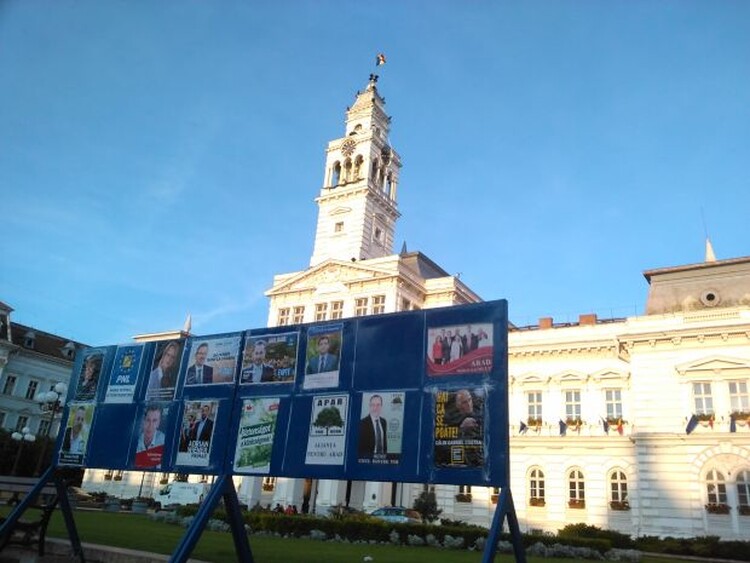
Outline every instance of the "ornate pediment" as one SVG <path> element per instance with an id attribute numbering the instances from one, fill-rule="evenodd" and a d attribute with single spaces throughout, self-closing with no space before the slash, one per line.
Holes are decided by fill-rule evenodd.
<path id="1" fill-rule="evenodd" d="M 744 377 L 750 376 L 750 360 L 742 358 L 738 358 L 725 356 L 712 356 L 675 366 L 675 370 L 682 376 L 687 377 L 697 377 L 701 378 L 718 376 L 733 377 L 739 376 Z"/>
<path id="2" fill-rule="evenodd" d="M 552 376 L 551 381 L 558 384 L 581 384 L 585 383 L 588 377 L 585 373 L 574 371 L 564 371 L 566 372 L 561 372 Z"/>
<path id="3" fill-rule="evenodd" d="M 512 384 L 527 387 L 540 387 L 546 385 L 550 379 L 548 377 L 542 376 L 535 372 L 529 372 L 513 377 Z"/>
<path id="4" fill-rule="evenodd" d="M 352 263 L 334 260 L 328 260 L 290 278 L 285 279 L 267 291 L 265 295 L 272 296 L 290 292 L 307 291 L 312 291 L 318 294 L 327 294 L 346 291 L 351 283 L 364 283 L 374 281 L 392 276 L 395 273 L 383 269 L 362 265 L 358 263 Z"/>

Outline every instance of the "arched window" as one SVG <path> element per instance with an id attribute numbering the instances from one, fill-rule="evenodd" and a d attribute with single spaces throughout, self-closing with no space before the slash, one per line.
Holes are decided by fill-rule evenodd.
<path id="1" fill-rule="evenodd" d="M 724 475 L 720 472 L 716 470 L 710 470 L 706 477 L 706 482 L 707 500 L 709 505 L 718 505 L 727 503 L 726 485 Z"/>
<path id="2" fill-rule="evenodd" d="M 573 469 L 568 473 L 569 491 L 569 507 L 574 508 L 585 508 L 585 485 L 583 472 L 578 469 Z"/>
<path id="3" fill-rule="evenodd" d="M 740 470 L 737 475 L 737 495 L 739 511 L 741 515 L 750 515 L 750 470 Z"/>
<path id="4" fill-rule="evenodd" d="M 330 185 L 333 187 L 339 185 L 341 177 L 341 166 L 340 162 L 336 161 L 333 166 Z"/>
<path id="5" fill-rule="evenodd" d="M 363 158 L 360 154 L 355 159 L 354 164 L 353 179 L 356 180 L 360 179 L 361 175 L 361 170 L 363 162 Z"/>
<path id="6" fill-rule="evenodd" d="M 352 162 L 350 158 L 347 158 L 344 164 L 344 183 L 349 183 L 352 179 Z"/>
<path id="7" fill-rule="evenodd" d="M 533 468 L 529 473 L 529 478 L 528 482 L 529 488 L 529 502 L 530 506 L 545 506 L 545 479 L 543 471 L 538 468 Z"/>
<path id="8" fill-rule="evenodd" d="M 392 183 L 392 174 L 389 172 L 386 177 L 386 180 L 384 190 L 385 194 L 390 198 L 391 197 Z"/>
<path id="9" fill-rule="evenodd" d="M 371 172 L 370 176 L 371 176 L 373 183 L 376 180 L 379 167 L 379 162 L 377 158 L 376 158 L 372 160 L 371 168 Z"/>
<path id="10" fill-rule="evenodd" d="M 610 507 L 614 510 L 628 510 L 629 508 L 627 482 L 627 478 L 625 474 L 622 470 L 617 469 L 612 471 L 609 478 L 610 490 Z"/>

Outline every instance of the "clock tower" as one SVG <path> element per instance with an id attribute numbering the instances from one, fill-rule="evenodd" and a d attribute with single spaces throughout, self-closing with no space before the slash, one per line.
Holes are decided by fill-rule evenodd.
<path id="1" fill-rule="evenodd" d="M 318 208 L 318 219 L 313 252 L 309 265 L 314 266 L 329 259 L 355 261 L 385 257 L 393 254 L 395 223 L 399 216 L 396 199 L 399 170 L 401 166 L 400 158 L 388 142 L 390 119 L 385 112 L 385 101 L 376 88 L 378 76 L 371 74 L 365 90 L 357 93 L 354 104 L 346 110 L 345 135 L 328 143 L 323 185 L 316 201 Z"/>

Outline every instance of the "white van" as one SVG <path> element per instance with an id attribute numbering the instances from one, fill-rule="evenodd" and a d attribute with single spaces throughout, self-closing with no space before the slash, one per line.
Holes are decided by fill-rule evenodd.
<path id="1" fill-rule="evenodd" d="M 158 509 L 176 505 L 198 504 L 202 501 L 207 490 L 208 485 L 201 483 L 173 482 L 166 485 L 158 491 L 154 498 Z"/>

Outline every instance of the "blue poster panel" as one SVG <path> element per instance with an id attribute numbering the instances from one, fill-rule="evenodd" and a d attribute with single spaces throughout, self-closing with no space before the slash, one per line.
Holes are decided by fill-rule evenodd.
<path id="1" fill-rule="evenodd" d="M 463 306 L 343 319 L 333 322 L 245 330 L 240 332 L 89 349 L 76 360 L 63 433 L 57 445 L 57 460 L 64 465 L 155 471 L 418 482 L 503 486 L 508 484 L 507 302 L 498 301 Z"/>

